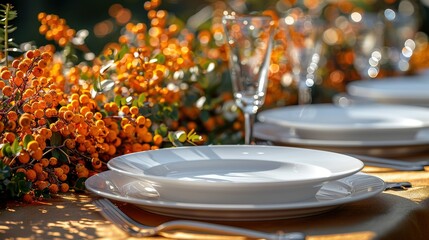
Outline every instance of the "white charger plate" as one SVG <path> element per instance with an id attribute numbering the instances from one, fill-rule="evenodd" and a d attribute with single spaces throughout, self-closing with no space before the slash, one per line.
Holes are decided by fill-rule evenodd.
<path id="1" fill-rule="evenodd" d="M 263 111 L 258 114 L 258 119 L 262 122 L 288 127 L 294 131 L 294 134 L 302 138 L 328 140 L 359 140 L 376 141 L 414 139 L 416 134 L 422 129 L 429 127 L 429 109 L 415 106 L 379 104 L 357 105 L 342 106 L 331 104 L 314 104 L 310 105 L 302 105 L 277 108 Z"/>
<path id="2" fill-rule="evenodd" d="M 413 76 L 390 77 L 390 78 L 355 81 L 348 84 L 346 88 L 348 93 L 352 96 L 368 99 L 383 103 L 405 104 L 423 106 L 429 106 L 429 74 L 426 73 Z"/>
<path id="3" fill-rule="evenodd" d="M 238 221 L 255 221 L 293 218 L 320 214 L 336 208 L 344 204 L 358 201 L 372 197 L 382 192 L 385 188 L 385 183 L 380 178 L 362 173 L 358 173 L 341 179 L 325 183 L 313 198 L 302 201 L 288 203 L 266 204 L 215 204 L 199 203 L 179 202 L 163 198 L 154 193 L 152 188 L 145 182 L 137 178 L 123 175 L 117 172 L 111 171 L 106 171 L 92 176 L 85 181 L 86 187 L 89 190 L 100 196 L 122 202 L 133 204 L 145 210 L 158 214 L 182 218 L 205 220 Z"/>
<path id="4" fill-rule="evenodd" d="M 254 132 L 253 134 L 255 138 L 272 142 L 277 145 L 301 147 L 331 151 L 348 154 L 358 154 L 382 157 L 391 157 L 410 156 L 408 155 L 429 151 L 429 129 L 425 129 L 418 132 L 414 139 L 408 140 L 396 140 L 374 141 L 368 140 L 364 141 L 350 140 L 331 140 L 309 139 L 303 138 L 296 136 L 290 128 L 272 124 L 262 123 L 256 123 L 254 126 Z"/>
<path id="5" fill-rule="evenodd" d="M 341 178 L 354 174 L 363 168 L 363 163 L 356 158 L 336 153 L 299 148 L 272 146 L 238 145 L 215 145 L 209 146 L 182 147 L 140 152 L 125 155 L 113 158 L 107 164 L 110 169 L 131 176 L 136 176 L 150 183 L 164 199 L 174 199 L 178 201 L 206 203 L 240 203 L 244 204 L 290 202 L 312 198 L 324 182 Z"/>

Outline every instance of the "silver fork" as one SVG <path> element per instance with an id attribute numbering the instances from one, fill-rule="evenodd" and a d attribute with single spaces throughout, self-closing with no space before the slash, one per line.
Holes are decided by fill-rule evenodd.
<path id="1" fill-rule="evenodd" d="M 255 239 L 280 240 L 304 240 L 305 236 L 303 233 L 297 232 L 272 234 L 268 233 L 235 227 L 217 224 L 186 220 L 178 220 L 170 221 L 154 227 L 144 225 L 130 218 L 108 199 L 99 199 L 94 201 L 95 205 L 100 208 L 102 215 L 117 226 L 130 235 L 136 237 L 146 237 L 158 235 L 164 235 L 166 232 L 176 230 L 192 230 L 198 232 L 206 232 L 214 234 L 230 235 L 237 236 L 242 236 Z M 189 239 L 189 236 L 185 237 Z"/>

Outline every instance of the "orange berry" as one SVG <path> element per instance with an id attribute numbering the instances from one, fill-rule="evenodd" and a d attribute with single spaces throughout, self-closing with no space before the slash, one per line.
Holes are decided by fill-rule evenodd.
<path id="1" fill-rule="evenodd" d="M 153 139 L 152 133 L 148 132 L 142 136 L 142 140 L 147 143 L 152 142 L 152 137 Z"/>
<path id="2" fill-rule="evenodd" d="M 32 50 L 28 50 L 30 51 L 27 51 L 25 55 L 26 57 L 31 59 L 32 58 L 34 57 L 34 52 Z"/>
<path id="3" fill-rule="evenodd" d="M 42 59 L 44 59 L 46 61 L 50 59 L 51 59 L 51 54 L 47 52 L 43 52 L 41 55 Z"/>
<path id="4" fill-rule="evenodd" d="M 84 94 L 79 97 L 79 102 L 84 105 L 85 104 L 87 104 L 88 103 L 90 99 L 88 95 Z"/>
<path id="5" fill-rule="evenodd" d="M 23 201 L 27 203 L 32 203 L 34 200 L 34 196 L 32 194 L 28 193 L 26 194 L 24 194 L 23 197 Z"/>
<path id="6" fill-rule="evenodd" d="M 41 171 L 43 172 L 37 173 L 37 178 L 39 181 L 43 181 L 47 179 L 48 179 L 48 173 L 45 171 Z"/>
<path id="7" fill-rule="evenodd" d="M 49 182 L 41 180 L 42 181 L 37 181 L 35 184 L 39 190 L 43 190 L 49 186 Z"/>
<path id="8" fill-rule="evenodd" d="M 136 115 L 140 112 L 139 111 L 138 107 L 134 106 L 133 105 L 130 109 L 130 113 L 134 115 Z"/>
<path id="9" fill-rule="evenodd" d="M 10 131 L 14 131 L 15 130 L 17 125 L 16 121 L 14 121 L 8 120 L 6 124 L 6 129 Z"/>
<path id="10" fill-rule="evenodd" d="M 43 167 L 41 163 L 37 163 L 33 165 L 33 170 L 37 171 L 35 172 L 37 173 L 41 173 L 43 171 Z"/>
<path id="11" fill-rule="evenodd" d="M 135 127 L 131 124 L 125 124 L 123 128 L 124 133 L 128 135 L 130 135 L 134 133 L 135 129 Z"/>
<path id="12" fill-rule="evenodd" d="M 62 170 L 63 168 L 63 173 L 66 174 L 68 174 L 70 170 L 70 167 L 68 165 L 64 164 L 62 165 L 61 166 Z"/>
<path id="13" fill-rule="evenodd" d="M 49 165 L 51 166 L 53 166 L 57 165 L 58 161 L 59 160 L 55 157 L 51 157 L 49 160 Z"/>
<path id="14" fill-rule="evenodd" d="M 11 132 L 8 132 L 4 133 L 4 138 L 7 142 L 12 143 L 13 143 L 16 137 L 17 136 L 13 133 Z"/>
<path id="15" fill-rule="evenodd" d="M 7 114 L 8 119 L 12 121 L 14 121 L 18 120 L 18 113 L 17 115 L 16 111 L 9 111 Z"/>
<path id="16" fill-rule="evenodd" d="M 1 74 L 1 78 L 5 80 L 8 80 L 11 76 L 11 72 L 8 70 L 4 71 L 2 71 Z"/>
<path id="17" fill-rule="evenodd" d="M 93 117 L 97 120 L 101 120 L 102 118 L 102 114 L 99 112 L 95 112 L 97 113 L 94 113 Z"/>
<path id="18" fill-rule="evenodd" d="M 18 168 L 16 171 L 16 173 L 20 173 L 21 172 L 25 174 L 26 174 L 27 170 L 23 168 Z"/>
<path id="19" fill-rule="evenodd" d="M 37 141 L 34 140 L 30 141 L 27 145 L 27 149 L 31 151 L 37 151 L 35 150 L 39 148 L 39 143 Z"/>
<path id="20" fill-rule="evenodd" d="M 86 168 L 85 168 L 79 172 L 78 172 L 77 176 L 78 174 L 78 178 L 87 178 L 89 175 L 89 170 Z"/>
<path id="21" fill-rule="evenodd" d="M 143 116 L 138 116 L 136 120 L 137 125 L 144 125 L 146 121 L 146 118 Z"/>
<path id="22" fill-rule="evenodd" d="M 60 188 L 61 192 L 65 193 L 66 192 L 69 190 L 69 185 L 66 183 L 62 183 L 60 186 Z"/>
<path id="23" fill-rule="evenodd" d="M 44 168 L 48 166 L 49 166 L 49 160 L 46 158 L 42 158 L 40 161 L 40 162 Z"/>
<path id="24" fill-rule="evenodd" d="M 31 120 L 31 115 L 27 113 L 25 113 L 20 116 L 22 117 L 20 117 L 18 122 L 21 127 L 26 127 L 30 126 L 32 119 Z"/>
<path id="25" fill-rule="evenodd" d="M 102 161 L 100 159 L 96 158 L 92 158 L 91 162 L 94 169 L 98 169 L 101 168 L 102 164 Z"/>
<path id="26" fill-rule="evenodd" d="M 25 72 L 29 69 L 29 65 L 25 62 L 23 61 L 19 63 L 18 68 L 20 70 L 24 72 Z"/>
<path id="27" fill-rule="evenodd" d="M 28 152 L 24 151 L 20 151 L 19 156 L 18 154 L 18 159 L 20 163 L 25 164 L 29 162 L 30 158 L 30 156 Z"/>
<path id="28" fill-rule="evenodd" d="M 20 62 L 20 60 L 18 59 L 16 59 L 12 61 L 12 67 L 16 69 L 16 67 L 17 69 Z"/>
<path id="29" fill-rule="evenodd" d="M 40 67 L 34 67 L 32 71 L 32 73 L 35 77 L 39 77 L 42 76 L 43 72 L 43 69 Z"/>
<path id="30" fill-rule="evenodd" d="M 40 147 L 36 149 L 31 155 L 31 157 L 37 160 L 38 160 L 42 159 L 43 155 L 43 151 Z"/>
<path id="31" fill-rule="evenodd" d="M 59 189 L 59 188 L 57 184 L 51 184 L 49 187 L 49 189 L 50 193 L 54 194 L 58 193 Z"/>
<path id="32" fill-rule="evenodd" d="M 4 86 L 2 89 L 3 95 L 9 97 L 13 95 L 13 88 L 10 86 Z"/>
<path id="33" fill-rule="evenodd" d="M 35 171 L 32 169 L 28 169 L 26 172 L 26 176 L 27 180 L 32 181 L 36 180 L 37 175 L 36 171 Z"/>
<path id="34" fill-rule="evenodd" d="M 22 96 L 24 100 L 25 99 L 29 98 L 33 96 L 34 96 L 35 92 L 34 89 L 30 88 L 29 88 L 25 90 Z"/>
<path id="35" fill-rule="evenodd" d="M 65 144 L 67 148 L 71 149 L 75 149 L 76 145 L 76 143 L 74 139 L 67 139 L 64 141 L 64 145 Z"/>
<path id="36" fill-rule="evenodd" d="M 63 182 L 67 180 L 67 175 L 65 174 L 60 174 L 62 175 L 58 176 L 58 179 Z"/>
<path id="37" fill-rule="evenodd" d="M 152 123 L 151 119 L 147 118 L 145 122 L 145 127 L 149 128 L 152 124 Z"/>
<path id="38" fill-rule="evenodd" d="M 40 68 L 44 68 L 48 65 L 47 64 L 46 60 L 42 59 L 40 59 L 37 64 Z"/>
<path id="39" fill-rule="evenodd" d="M 163 141 L 163 137 L 161 135 L 157 134 L 153 137 L 153 141 L 155 145 L 159 146 L 161 145 Z"/>
<path id="40" fill-rule="evenodd" d="M 129 114 L 130 113 L 130 109 L 129 106 L 125 106 L 127 105 L 123 106 L 120 108 L 121 109 L 119 110 L 125 114 Z"/>

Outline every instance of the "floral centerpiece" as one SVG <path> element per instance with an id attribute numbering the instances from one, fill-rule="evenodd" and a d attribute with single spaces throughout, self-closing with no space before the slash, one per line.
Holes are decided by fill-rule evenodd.
<path id="1" fill-rule="evenodd" d="M 95 56 L 84 43 L 89 32 L 68 27 L 66 20 L 55 14 L 38 13 L 39 32 L 53 43 L 43 46 L 26 45 L 20 48 L 10 39 L 14 32 L 13 21 L 18 14 L 11 4 L 1 5 L 0 56 L 2 60 L 0 69 L 0 195 L 8 199 L 17 199 L 29 202 L 71 190 L 78 191 L 83 189 L 85 179 L 94 174 L 106 170 L 106 162 L 116 156 L 133 152 L 185 145 L 212 144 L 234 144 L 242 142 L 243 117 L 232 98 L 221 18 L 229 7 L 222 1 L 213 2 L 213 12 L 208 24 L 196 30 L 187 29 L 181 20 L 160 9 L 161 0 L 151 0 L 144 3 L 144 8 L 147 13 L 148 23 L 138 22 L 124 23 L 123 30 L 117 41 L 107 44 L 101 53 Z M 314 11 L 333 23 L 326 31 L 325 41 L 328 46 L 315 90 L 319 103 L 330 99 L 335 92 L 343 91 L 347 81 L 357 80 L 358 76 L 353 67 L 353 52 L 351 48 L 349 25 L 343 16 L 359 10 L 352 1 L 335 1 L 327 3 L 316 1 L 276 1 L 276 8 L 270 8 L 260 13 L 269 15 L 278 23 L 283 10 L 297 3 Z M 271 57 L 268 91 L 264 107 L 283 106 L 297 103 L 296 89 L 287 55 L 287 45 L 285 31 L 278 31 L 274 39 L 275 43 Z M 427 36 L 417 48 L 411 62 L 412 68 L 427 67 Z"/>

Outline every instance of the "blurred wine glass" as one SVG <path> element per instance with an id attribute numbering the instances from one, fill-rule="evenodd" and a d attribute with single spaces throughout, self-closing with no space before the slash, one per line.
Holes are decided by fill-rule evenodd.
<path id="1" fill-rule="evenodd" d="M 400 0 L 385 4 L 378 12 L 362 12 L 364 13 L 355 12 L 351 14 L 351 18 L 356 36 L 355 53 L 355 66 L 362 78 L 374 78 L 382 76 L 404 75 L 410 68 L 409 61 L 415 49 L 416 45 L 414 38 L 418 30 L 419 22 L 415 5 L 410 0 Z"/>
<path id="2" fill-rule="evenodd" d="M 288 12 L 285 18 L 280 23 L 280 27 L 286 31 L 287 41 L 287 54 L 291 62 L 292 72 L 298 88 L 298 104 L 308 104 L 312 103 L 312 88 L 315 83 L 316 72 L 319 66 L 320 56 L 322 50 L 323 42 L 322 38 L 324 29 L 326 27 L 324 22 L 321 18 L 305 12 L 299 8 L 291 8 Z"/>
<path id="3" fill-rule="evenodd" d="M 226 36 L 230 59 L 230 71 L 234 95 L 237 104 L 244 113 L 245 121 L 245 144 L 250 144 L 252 140 L 253 126 L 255 115 L 264 102 L 267 89 L 268 73 L 272 48 L 273 34 L 273 22 L 270 16 L 241 16 L 231 13 L 223 17 L 223 24 Z"/>

